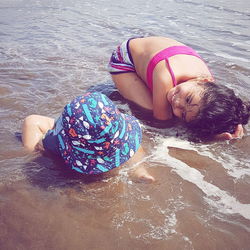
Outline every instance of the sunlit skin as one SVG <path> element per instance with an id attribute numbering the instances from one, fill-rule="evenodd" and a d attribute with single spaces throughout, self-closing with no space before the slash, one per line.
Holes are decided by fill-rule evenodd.
<path id="1" fill-rule="evenodd" d="M 202 95 L 204 88 L 198 84 L 194 81 L 188 81 L 184 84 L 181 84 L 169 90 L 168 94 L 167 95 L 167 99 L 172 108 L 172 111 L 175 116 L 183 120 L 184 121 L 188 122 L 194 119 L 198 115 L 200 108 L 200 103 Z"/>
<path id="2" fill-rule="evenodd" d="M 199 84 L 195 81 L 190 80 L 183 84 L 178 85 L 168 91 L 167 95 L 167 99 L 169 104 L 171 105 L 173 114 L 177 117 L 181 119 L 186 122 L 193 120 L 198 114 L 201 107 L 201 99 L 203 95 L 204 88 Z M 229 140 L 243 137 L 244 133 L 243 126 L 240 124 L 238 124 L 234 134 L 231 134 L 227 132 L 220 134 L 215 136 L 215 139 L 225 139 Z"/>
<path id="3" fill-rule="evenodd" d="M 212 75 L 204 61 L 194 56 L 181 54 L 175 55 L 169 58 L 169 63 L 175 76 L 177 86 L 174 87 L 173 80 L 165 60 L 158 62 L 153 72 L 153 91 L 151 92 L 147 86 L 147 68 L 150 61 L 158 52 L 173 46 L 183 46 L 184 44 L 170 38 L 162 37 L 144 37 L 130 40 L 129 44 L 129 48 L 135 67 L 136 72 L 130 72 L 119 74 L 112 74 L 112 78 L 117 88 L 122 96 L 147 110 L 151 110 L 156 119 L 164 121 L 171 120 L 175 116 L 183 119 L 188 122 L 194 119 L 197 115 L 200 109 L 200 99 L 202 96 L 200 85 L 198 90 L 191 90 L 192 86 L 197 87 L 197 82 L 213 82 L 214 80 Z M 245 134 L 243 128 L 240 123 L 233 134 L 226 132 L 216 136 L 219 139 L 232 139 L 241 137 Z M 198 93 L 185 98 L 184 95 L 184 90 L 191 94 L 194 93 Z M 180 95 L 187 100 L 179 99 Z M 177 94 L 179 86 L 181 91 Z"/>
<path id="4" fill-rule="evenodd" d="M 47 131 L 54 128 L 55 120 L 49 117 L 38 115 L 28 115 L 24 120 L 22 127 L 22 141 L 24 146 L 29 152 L 38 151 L 45 151 L 42 140 Z M 145 153 L 141 145 L 138 150 L 124 165 L 128 165 L 132 168 L 129 172 L 134 181 L 145 182 L 150 183 L 154 181 L 154 177 L 150 175 L 150 174 L 147 170 L 146 165 L 147 163 L 143 161 L 144 156 L 145 158 Z M 123 168 L 121 165 L 119 169 Z"/>

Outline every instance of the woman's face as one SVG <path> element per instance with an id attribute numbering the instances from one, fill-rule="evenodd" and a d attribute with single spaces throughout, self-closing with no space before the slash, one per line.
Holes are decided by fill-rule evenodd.
<path id="1" fill-rule="evenodd" d="M 176 117 L 180 118 L 185 121 L 188 122 L 192 120 L 198 115 L 200 108 L 200 103 L 204 88 L 198 84 L 194 81 L 188 81 L 183 83 L 176 86 L 169 91 L 167 95 L 167 99 L 171 105 L 173 113 Z"/>

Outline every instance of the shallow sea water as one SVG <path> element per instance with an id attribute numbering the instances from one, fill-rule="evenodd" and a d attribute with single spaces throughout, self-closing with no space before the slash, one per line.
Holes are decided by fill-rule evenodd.
<path id="1" fill-rule="evenodd" d="M 80 1 L 63 0 L 59 1 L 1 0 L 0 5 L 0 140 L 0 249 L 189 249 L 249 249 L 250 241 L 250 139 L 249 135 L 250 125 L 246 125 L 246 134 L 243 139 L 226 142 L 197 143 L 189 141 L 185 133 L 185 128 L 179 124 L 171 128 L 161 129 L 143 121 L 143 144 L 147 153 L 148 170 L 156 179 L 155 184 L 135 183 L 128 175 L 129 168 L 125 166 L 116 173 L 111 173 L 101 177 L 84 178 L 68 171 L 58 160 L 39 154 L 28 155 L 24 150 L 20 141 L 15 138 L 15 132 L 19 132 L 24 117 L 33 113 L 50 116 L 56 118 L 60 113 L 63 106 L 75 96 L 81 94 L 91 87 L 108 94 L 115 91 L 106 68 L 112 50 L 123 40 L 136 36 L 159 35 L 173 37 L 196 49 L 207 62 L 217 81 L 232 88 L 243 98 L 247 99 L 250 95 L 250 67 L 250 7 L 246 0 L 234 1 L 167 0 L 147 1 L 138 0 L 112 1 L 108 0 Z M 113 97 L 122 111 L 129 113 L 134 112 L 123 100 Z"/>

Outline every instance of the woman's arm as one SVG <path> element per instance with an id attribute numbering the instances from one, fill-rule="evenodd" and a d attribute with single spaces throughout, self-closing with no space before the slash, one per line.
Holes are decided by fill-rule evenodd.
<path id="1" fill-rule="evenodd" d="M 155 118 L 159 120 L 169 120 L 173 118 L 172 108 L 170 104 L 167 99 L 167 95 L 169 91 L 173 86 L 172 85 L 172 80 L 167 70 L 161 71 L 161 74 L 158 72 L 156 67 L 154 74 L 153 81 L 153 113 Z"/>

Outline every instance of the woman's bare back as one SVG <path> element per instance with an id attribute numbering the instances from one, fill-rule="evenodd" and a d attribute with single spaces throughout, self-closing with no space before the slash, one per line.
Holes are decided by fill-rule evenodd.
<path id="1" fill-rule="evenodd" d="M 144 82 L 147 82 L 146 75 L 147 69 L 149 62 L 153 56 L 164 49 L 174 46 L 185 46 L 185 44 L 179 42 L 173 39 L 164 37 L 149 37 L 145 38 L 137 38 L 130 41 L 130 51 L 135 65 L 136 71 L 138 75 Z M 207 76 L 211 76 L 210 72 L 205 63 L 200 59 L 196 57 L 189 55 L 176 55 L 168 59 L 170 64 L 173 71 L 175 75 L 177 82 L 182 82 L 191 79 L 206 75 Z M 165 65 L 166 64 L 162 63 L 163 71 L 165 71 Z"/>

